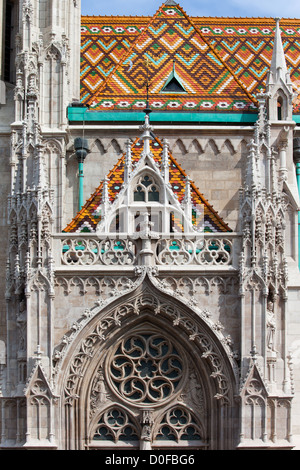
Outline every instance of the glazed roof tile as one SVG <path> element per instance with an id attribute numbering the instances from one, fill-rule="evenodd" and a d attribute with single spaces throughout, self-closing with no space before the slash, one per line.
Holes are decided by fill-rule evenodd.
<path id="1" fill-rule="evenodd" d="M 81 100 L 95 110 L 130 109 L 145 108 L 147 76 L 149 83 L 149 103 L 153 109 L 166 110 L 203 110 L 207 111 L 256 112 L 256 94 L 265 87 L 267 75 L 271 61 L 274 41 L 275 21 L 271 18 L 217 18 L 189 17 L 181 7 L 163 4 L 153 17 L 82 17 L 81 36 Z M 287 65 L 296 91 L 300 86 L 299 66 L 300 60 L 300 19 L 283 19 L 280 24 Z M 174 60 L 177 74 L 187 93 L 164 94 L 162 90 L 172 71 Z M 300 113 L 299 101 L 294 102 L 294 113 Z"/>

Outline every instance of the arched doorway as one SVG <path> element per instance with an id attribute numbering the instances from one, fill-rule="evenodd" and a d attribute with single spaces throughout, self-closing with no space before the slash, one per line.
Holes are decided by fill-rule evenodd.
<path id="1" fill-rule="evenodd" d="M 122 300 L 107 311 L 99 312 L 80 334 L 69 358 L 64 379 L 64 422 L 66 449 L 163 449 L 175 448 L 214 449 L 229 449 L 234 447 L 236 407 L 233 397 L 236 391 L 236 379 L 231 362 L 222 344 L 208 325 L 191 310 L 176 300 L 157 291 L 152 292 L 142 287 L 140 291 Z"/>

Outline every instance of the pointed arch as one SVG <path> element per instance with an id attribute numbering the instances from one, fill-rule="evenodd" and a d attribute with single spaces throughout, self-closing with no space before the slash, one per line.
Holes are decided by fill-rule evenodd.
<path id="1" fill-rule="evenodd" d="M 260 372 L 256 364 L 255 363 L 251 365 L 243 387 L 241 391 L 242 402 L 244 403 L 244 407 L 242 419 L 242 435 L 244 440 L 259 440 L 264 441 L 267 429 L 266 417 L 267 409 L 267 401 L 268 393 Z M 254 419 L 255 416 L 259 416 L 261 419 Z"/>
<path id="2" fill-rule="evenodd" d="M 38 209 L 38 204 L 36 199 L 34 198 L 31 202 L 31 203 L 28 210 L 28 216 L 31 222 L 31 223 L 35 221 L 37 217 Z"/>
<path id="3" fill-rule="evenodd" d="M 172 151 L 175 153 L 181 153 L 183 155 L 187 154 L 187 149 L 182 140 L 181 139 L 177 139 L 173 147 Z"/>
<path id="4" fill-rule="evenodd" d="M 237 152 L 236 151 L 230 139 L 226 139 L 223 144 L 221 148 L 221 152 L 223 150 L 228 152 L 231 154 L 229 155 L 233 155 Z"/>
<path id="5" fill-rule="evenodd" d="M 17 223 L 17 217 L 18 219 L 17 215 L 16 208 L 12 208 L 9 215 L 10 226 Z"/>
<path id="6" fill-rule="evenodd" d="M 37 439 L 50 442 L 52 439 L 52 425 L 53 415 L 52 417 L 53 410 L 52 403 L 55 399 L 48 380 L 43 369 L 37 360 L 37 362 L 26 386 L 25 395 L 31 406 L 31 412 L 28 418 L 31 431 L 26 444 L 29 448 L 32 440 L 33 442 Z"/>
<path id="7" fill-rule="evenodd" d="M 287 92 L 280 88 L 276 91 L 275 97 L 274 95 L 274 100 L 276 103 L 276 117 L 277 121 L 286 120 L 288 116 L 288 101 Z"/>
<path id="8" fill-rule="evenodd" d="M 108 151 L 111 147 L 113 149 L 116 154 L 117 155 L 121 155 L 122 153 L 122 149 L 119 143 L 116 139 L 112 139 L 112 140 L 108 147 Z"/>
<path id="9" fill-rule="evenodd" d="M 256 291 L 260 292 L 266 290 L 266 287 L 264 279 L 254 270 L 251 269 L 248 273 L 244 278 L 243 285 L 245 290 L 252 291 Z"/>
<path id="10" fill-rule="evenodd" d="M 217 145 L 215 140 L 210 138 L 205 147 L 205 152 L 207 152 L 211 151 L 216 155 L 217 155 L 221 152 L 220 151 Z"/>
<path id="11" fill-rule="evenodd" d="M 38 271 L 30 280 L 28 283 L 26 288 L 28 295 L 33 292 L 47 292 L 51 298 L 53 292 L 53 288 L 50 281 L 47 277 L 42 271 Z"/>
<path id="12" fill-rule="evenodd" d="M 103 154 L 107 153 L 107 149 L 104 146 L 102 142 L 103 141 L 98 138 L 97 137 L 91 145 L 90 150 L 91 153 L 95 152 L 99 152 L 100 154 L 101 155 L 105 155 Z"/>
<path id="13" fill-rule="evenodd" d="M 53 138 L 45 140 L 45 149 L 49 150 L 50 152 L 55 153 L 59 155 L 62 155 L 63 151 L 62 144 L 58 139 L 54 139 Z"/>
<path id="14" fill-rule="evenodd" d="M 139 443 L 139 437 L 141 433 L 140 424 L 133 414 L 125 407 L 121 404 L 117 404 L 109 403 L 105 408 L 101 410 L 100 414 L 93 410 L 92 413 L 94 415 L 89 426 L 88 432 L 89 440 L 89 448 L 99 446 L 99 443 L 104 444 L 106 447 L 130 441 L 132 447 L 137 447 Z"/>
<path id="15" fill-rule="evenodd" d="M 45 53 L 45 58 L 46 60 L 53 59 L 56 61 L 60 61 L 62 58 L 61 50 L 59 48 L 56 44 L 52 42 L 49 45 L 46 49 L 44 55 Z"/>
<path id="16" fill-rule="evenodd" d="M 44 80 L 40 92 L 40 102 L 44 104 L 41 108 L 41 114 L 40 119 L 42 124 L 52 127 L 63 121 L 63 82 L 62 78 L 63 68 L 63 61 L 62 52 L 56 43 L 51 42 L 44 52 L 43 69 Z"/>
<path id="17" fill-rule="evenodd" d="M 198 139 L 193 139 L 189 147 L 188 148 L 188 153 L 198 152 L 196 153 L 200 154 L 203 154 L 204 152 L 203 148 L 202 148 L 201 144 Z"/>
<path id="18" fill-rule="evenodd" d="M 57 349 L 57 354 L 60 358 L 56 365 L 56 376 L 57 392 L 63 397 L 62 405 L 67 411 L 67 428 L 72 423 L 78 407 L 88 410 L 91 405 L 91 384 L 97 375 L 97 371 L 102 370 L 106 381 L 103 393 L 106 397 L 106 406 L 111 399 L 113 403 L 122 403 L 125 407 L 130 409 L 135 388 L 131 389 L 130 379 L 131 375 L 122 368 L 124 351 L 126 358 L 130 350 L 127 341 L 141 349 L 143 342 L 151 341 L 158 348 L 160 344 L 172 344 L 169 349 L 176 364 L 176 373 L 171 380 L 173 389 L 168 378 L 160 378 L 160 387 L 166 386 L 162 400 L 152 395 L 150 390 L 146 402 L 141 396 L 142 384 L 134 401 L 134 409 L 140 410 L 151 407 L 157 410 L 172 401 L 180 398 L 181 391 L 191 383 L 188 377 L 193 363 L 198 377 L 205 382 L 204 390 L 206 406 L 211 409 L 215 420 L 221 419 L 218 409 L 224 409 L 224 416 L 228 417 L 235 405 L 233 399 L 237 386 L 236 370 L 230 352 L 226 350 L 225 343 L 208 324 L 202 316 L 155 287 L 147 276 L 142 284 L 130 293 L 114 300 L 106 307 L 99 306 L 85 316 L 81 325 L 75 326 L 64 346 L 64 350 Z M 152 371 L 163 370 L 162 368 L 154 365 L 157 358 L 146 356 L 144 367 L 150 367 Z M 121 374 L 125 373 L 125 382 L 119 382 L 117 372 L 112 372 L 111 364 L 117 365 Z M 78 444 L 81 447 L 83 437 L 77 434 Z M 81 421 L 78 429 L 85 427 L 88 423 Z M 137 382 L 141 379 L 141 375 L 137 375 Z M 87 415 L 81 419 L 89 420 Z M 149 346 L 143 351 L 150 351 Z M 129 362 L 135 360 L 127 358 Z M 213 432 L 209 426 L 209 433 Z"/>
<path id="19" fill-rule="evenodd" d="M 135 187 L 133 187 L 133 197 L 135 202 L 141 201 L 144 202 L 160 202 L 160 194 L 161 196 L 160 185 L 156 181 L 156 177 L 152 178 L 152 176 L 148 174 L 147 170 L 143 172 L 137 181 Z"/>
<path id="20" fill-rule="evenodd" d="M 190 408 L 181 404 L 177 404 L 170 407 L 161 414 L 157 421 L 156 425 L 153 430 L 153 434 L 154 446 L 161 446 L 170 442 L 174 442 L 182 445 L 186 441 L 191 447 L 192 443 L 198 447 L 206 446 L 206 431 L 201 420 Z"/>

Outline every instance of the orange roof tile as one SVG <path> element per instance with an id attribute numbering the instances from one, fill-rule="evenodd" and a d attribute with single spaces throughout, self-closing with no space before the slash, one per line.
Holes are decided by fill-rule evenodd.
<path id="1" fill-rule="evenodd" d="M 82 17 L 81 90 L 81 98 L 84 103 L 88 103 L 96 110 L 127 109 L 143 108 L 145 104 L 147 71 L 146 59 L 148 63 L 150 105 L 155 109 L 164 110 L 171 109 L 242 112 L 240 111 L 256 112 L 256 103 L 255 94 L 265 85 L 267 73 L 270 65 L 273 47 L 275 20 L 268 18 L 197 18 L 189 17 L 180 6 L 167 6 L 163 4 L 153 17 Z M 299 88 L 300 36 L 300 20 L 281 20 L 283 42 L 287 63 L 295 89 Z M 162 89 L 171 72 L 175 59 L 176 71 L 185 87 L 187 93 L 169 95 L 162 93 Z M 295 104 L 295 112 L 299 111 L 297 102 Z"/>

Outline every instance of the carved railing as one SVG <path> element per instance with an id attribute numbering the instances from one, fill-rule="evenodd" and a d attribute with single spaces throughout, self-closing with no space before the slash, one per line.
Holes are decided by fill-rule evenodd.
<path id="1" fill-rule="evenodd" d="M 98 239 L 95 237 L 91 239 L 83 236 L 74 238 L 68 237 L 62 241 L 61 252 L 61 263 L 64 265 L 68 265 L 85 266 L 98 264 L 103 265 L 135 265 L 137 254 L 137 249 L 136 242 L 126 238 L 118 239 L 112 239 L 106 238 L 102 240 Z"/>
<path id="2" fill-rule="evenodd" d="M 157 242 L 155 251 L 157 264 L 162 265 L 189 265 L 193 264 L 198 265 L 232 265 L 233 247 L 233 242 L 229 237 L 225 238 L 220 238 L 215 236 L 212 238 L 208 238 L 203 236 L 194 240 L 185 238 L 173 239 L 162 239 Z"/>
<path id="3" fill-rule="evenodd" d="M 150 251 L 150 264 L 161 266 L 177 266 L 228 267 L 237 267 L 241 239 L 238 233 L 209 233 L 185 235 L 170 234 L 166 236 L 156 236 L 139 239 L 138 234 L 131 236 L 124 234 L 114 234 L 108 235 L 82 234 L 58 234 L 54 236 L 55 247 L 54 252 L 56 256 L 55 263 L 57 267 L 70 266 L 78 267 L 87 266 L 134 266 L 143 264 L 143 254 L 145 250 L 145 244 L 147 244 L 148 261 Z"/>

